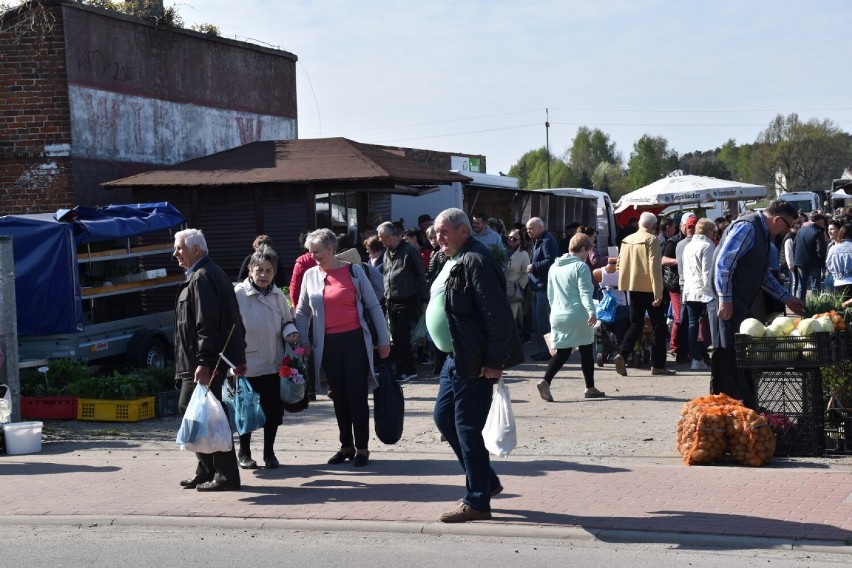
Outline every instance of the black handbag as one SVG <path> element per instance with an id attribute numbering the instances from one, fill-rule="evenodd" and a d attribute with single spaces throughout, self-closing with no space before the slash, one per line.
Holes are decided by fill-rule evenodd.
<path id="1" fill-rule="evenodd" d="M 680 292 L 679 277 L 679 272 L 675 269 L 669 266 L 664 266 L 662 272 L 663 280 L 663 284 L 666 291 L 675 292 Z"/>
<path id="2" fill-rule="evenodd" d="M 404 398 L 402 389 L 395 379 L 389 362 L 382 361 L 379 379 L 379 386 L 373 391 L 375 432 L 380 441 L 391 446 L 400 440 L 403 432 L 404 414 Z"/>

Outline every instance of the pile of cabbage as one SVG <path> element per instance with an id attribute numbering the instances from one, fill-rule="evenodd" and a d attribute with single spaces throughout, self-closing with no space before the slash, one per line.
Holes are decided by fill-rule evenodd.
<path id="1" fill-rule="evenodd" d="M 830 317 L 824 316 L 813 318 L 797 318 L 785 316 L 777 316 L 768 326 L 764 326 L 758 319 L 750 318 L 743 321 L 738 332 L 757 338 L 774 338 L 778 341 L 763 341 L 755 342 L 746 348 L 746 357 L 749 362 L 787 363 L 797 360 L 817 360 L 817 343 L 810 337 L 818 333 L 830 333 L 835 331 L 835 327 Z"/>

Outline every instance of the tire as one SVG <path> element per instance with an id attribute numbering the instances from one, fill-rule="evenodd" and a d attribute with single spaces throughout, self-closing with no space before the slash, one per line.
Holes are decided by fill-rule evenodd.
<path id="1" fill-rule="evenodd" d="M 604 365 L 604 355 L 602 352 L 598 352 L 596 356 L 596 363 L 598 367 L 603 367 Z"/>
<path id="2" fill-rule="evenodd" d="M 134 368 L 157 368 L 162 369 L 167 366 L 169 358 L 166 342 L 161 336 L 154 332 L 148 331 L 138 333 L 131 338 L 126 353 L 126 360 L 128 365 Z"/>

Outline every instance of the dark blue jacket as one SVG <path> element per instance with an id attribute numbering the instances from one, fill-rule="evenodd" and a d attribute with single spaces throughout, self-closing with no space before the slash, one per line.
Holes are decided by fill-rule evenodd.
<path id="1" fill-rule="evenodd" d="M 545 290 L 547 285 L 547 279 L 550 268 L 559 255 L 559 249 L 558 244 L 554 237 L 545 230 L 540 237 L 535 241 L 531 257 L 530 266 L 533 268 L 529 274 L 529 284 L 532 290 L 536 291 Z"/>
<path id="2" fill-rule="evenodd" d="M 825 231 L 815 223 L 812 223 L 799 229 L 794 240 L 794 262 L 796 267 L 823 267 L 825 264 L 827 244 L 825 238 Z"/>

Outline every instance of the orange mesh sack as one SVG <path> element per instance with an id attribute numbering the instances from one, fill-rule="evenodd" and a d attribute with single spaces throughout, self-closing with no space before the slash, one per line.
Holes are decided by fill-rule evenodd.
<path id="1" fill-rule="evenodd" d="M 696 432 L 698 416 L 689 416 L 694 413 L 700 414 L 704 408 L 717 407 L 738 406 L 742 406 L 740 402 L 724 394 L 712 395 L 713 394 L 695 398 L 685 403 L 680 413 L 676 431 L 676 446 L 680 455 L 685 457 L 692 448 Z"/>
<path id="2" fill-rule="evenodd" d="M 776 449 L 776 440 L 773 432 L 766 420 L 756 412 L 744 407 L 729 408 L 726 432 L 729 451 L 740 464 L 756 467 L 762 466 L 772 458 Z"/>
<path id="3" fill-rule="evenodd" d="M 694 408 L 681 419 L 679 438 L 679 452 L 683 458 L 686 465 L 694 465 L 710 463 L 724 456 L 727 448 L 726 430 L 727 418 L 724 406 L 706 406 Z"/>

